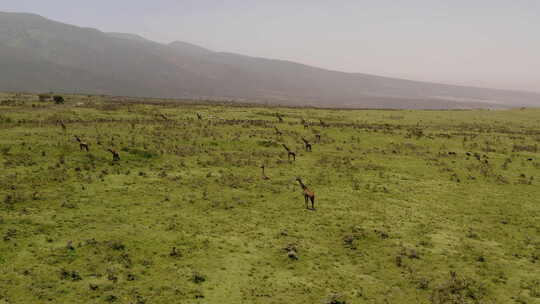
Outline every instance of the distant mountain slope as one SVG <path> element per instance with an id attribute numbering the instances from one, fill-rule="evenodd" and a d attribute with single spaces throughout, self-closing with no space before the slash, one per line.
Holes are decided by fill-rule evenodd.
<path id="1" fill-rule="evenodd" d="M 177 41 L 167 45 L 154 42 L 133 34 L 115 33 L 104 33 L 94 29 L 78 27 L 57 22 L 32 14 L 0 12 L 0 90 L 49 91 L 59 91 L 152 97 L 232 99 L 275 102 L 293 105 L 310 105 L 334 107 L 425 108 L 457 108 L 487 106 L 494 104 L 509 106 L 540 105 L 540 94 L 533 93 L 455 86 L 412 81 L 361 74 L 346 73 L 326 70 L 286 61 L 257 58 L 229 53 L 215 52 L 189 43 Z"/>
<path id="2" fill-rule="evenodd" d="M 105 34 L 110 35 L 108 36 L 116 38 L 132 40 L 142 42 L 149 42 L 151 41 L 147 39 L 138 35 L 133 34 L 123 33 L 110 32 Z"/>

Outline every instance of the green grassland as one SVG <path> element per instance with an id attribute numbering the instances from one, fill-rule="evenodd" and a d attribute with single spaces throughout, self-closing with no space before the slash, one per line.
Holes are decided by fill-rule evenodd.
<path id="1" fill-rule="evenodd" d="M 398 111 L 283 108 L 212 103 L 67 95 L 65 105 L 39 101 L 35 94 L 0 94 L 0 303 L 449 303 L 540 303 L 540 109 L 449 111 Z M 301 189 L 294 179 L 299 176 L 316 193 L 316 211 L 306 209 Z M 283 142 L 298 154 L 296 162 L 288 162 Z M 89 144 L 90 152 L 81 151 L 73 135 L 77 135 Z M 313 152 L 305 152 L 301 137 L 312 140 Z M 119 150 L 121 161 L 115 163 L 106 148 Z M 263 180 L 260 167 L 264 163 L 269 180 Z M 299 122 L 303 119 L 311 122 L 307 129 Z M 55 121 L 64 120 L 66 132 Z M 280 113 L 285 121 L 279 122 L 274 114 Z M 275 126 L 284 134 L 276 135 Z"/>

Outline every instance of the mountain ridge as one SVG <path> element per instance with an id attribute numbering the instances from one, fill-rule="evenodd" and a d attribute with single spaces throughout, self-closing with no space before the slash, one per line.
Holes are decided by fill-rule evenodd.
<path id="1" fill-rule="evenodd" d="M 331 107 L 430 108 L 458 108 L 472 106 L 503 107 L 540 105 L 540 93 L 439 84 L 358 73 L 334 71 L 285 60 L 261 58 L 225 52 L 218 52 L 186 42 L 176 41 L 166 44 L 155 42 L 135 34 L 103 32 L 95 29 L 76 26 L 50 20 L 39 15 L 24 13 L 0 13 L 0 54 L 4 53 L 4 59 L 0 61 L 0 90 L 49 91 L 75 90 L 80 92 L 141 97 L 178 98 L 197 98 L 247 100 L 294 105 L 305 105 Z M 24 59 L 14 54 L 25 54 Z"/>

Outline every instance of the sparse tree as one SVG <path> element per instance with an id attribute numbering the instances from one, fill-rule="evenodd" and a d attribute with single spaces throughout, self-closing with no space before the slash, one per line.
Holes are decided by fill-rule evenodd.
<path id="1" fill-rule="evenodd" d="M 53 98 L 54 102 L 57 104 L 64 104 L 64 100 L 65 101 L 63 97 L 59 95 L 55 95 Z"/>

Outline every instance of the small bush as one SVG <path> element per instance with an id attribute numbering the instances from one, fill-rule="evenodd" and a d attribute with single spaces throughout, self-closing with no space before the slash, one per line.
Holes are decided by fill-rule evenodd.
<path id="1" fill-rule="evenodd" d="M 64 280 L 79 281 L 83 279 L 77 271 L 70 271 L 63 269 L 62 269 L 60 273 L 61 280 L 62 279 Z"/>
<path id="2" fill-rule="evenodd" d="M 191 280 L 193 283 L 198 284 L 202 283 L 206 281 L 206 277 L 203 275 L 197 272 L 194 272 L 192 275 Z"/>
<path id="3" fill-rule="evenodd" d="M 64 104 L 65 101 L 63 97 L 59 95 L 55 95 L 53 98 L 54 102 L 57 104 Z"/>
<path id="4" fill-rule="evenodd" d="M 450 279 L 445 282 L 441 285 L 433 290 L 431 297 L 431 301 L 433 304 L 452 303 L 458 304 L 473 303 L 481 303 L 482 299 L 487 296 L 487 291 L 484 285 L 471 279 L 459 277 L 455 272 L 451 272 Z"/>

